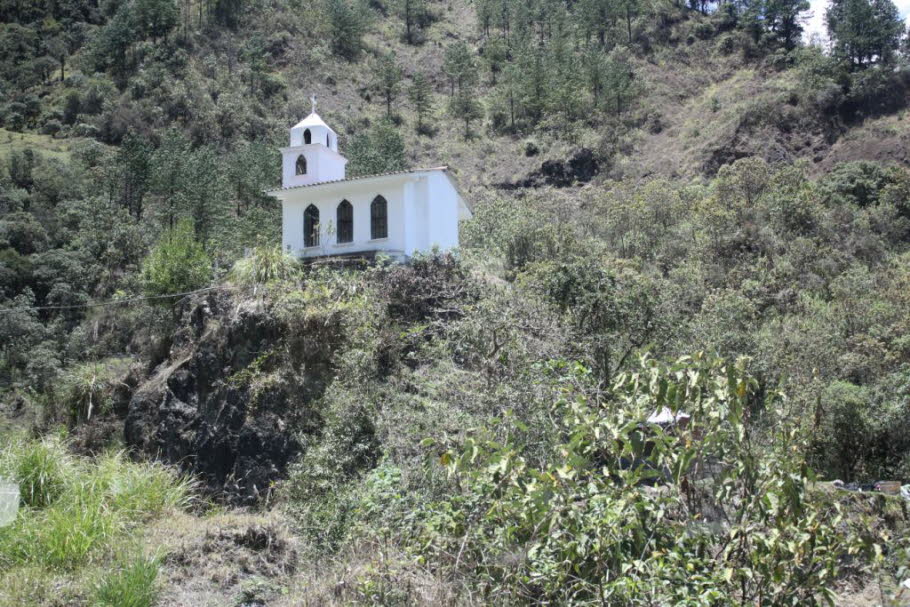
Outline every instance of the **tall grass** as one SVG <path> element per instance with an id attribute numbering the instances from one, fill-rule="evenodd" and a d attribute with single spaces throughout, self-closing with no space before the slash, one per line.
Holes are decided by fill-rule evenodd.
<path id="1" fill-rule="evenodd" d="M 131 462 L 120 453 L 111 453 L 92 459 L 68 456 L 62 443 L 19 440 L 5 451 L 1 469 L 12 470 L 12 480 L 23 483 L 23 507 L 15 523 L 0 530 L 0 567 L 37 566 L 54 570 L 71 572 L 82 566 L 102 561 L 109 553 L 114 543 L 134 526 L 171 508 L 186 506 L 193 484 L 162 465 Z M 25 498 L 26 494 L 53 497 L 37 499 Z"/>
<path id="2" fill-rule="evenodd" d="M 156 582 L 159 571 L 159 563 L 157 559 L 140 556 L 118 568 L 112 573 L 104 577 L 95 587 L 93 604 L 99 607 L 150 607 L 155 604 L 158 593 Z"/>

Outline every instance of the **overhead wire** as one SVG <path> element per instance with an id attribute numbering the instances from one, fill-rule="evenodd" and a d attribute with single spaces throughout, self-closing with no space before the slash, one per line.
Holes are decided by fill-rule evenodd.
<path id="1" fill-rule="evenodd" d="M 239 288 L 231 286 L 213 286 L 191 291 L 169 294 L 149 296 L 141 296 L 97 302 L 91 302 L 83 304 L 19 307 L 4 308 L 0 309 L 0 314 L 21 311 L 67 310 L 121 305 L 143 301 L 157 300 L 184 297 L 201 293 L 218 290 L 227 290 Z"/>

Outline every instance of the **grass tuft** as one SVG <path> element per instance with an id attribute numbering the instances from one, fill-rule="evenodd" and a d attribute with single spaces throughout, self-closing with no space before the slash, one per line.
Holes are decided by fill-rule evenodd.
<path id="1" fill-rule="evenodd" d="M 0 455 L 0 474 L 19 484 L 21 498 L 23 505 L 33 508 L 44 508 L 52 504 L 65 489 L 67 476 L 72 473 L 72 462 L 60 441 L 55 439 L 47 439 L 40 441 L 12 441 Z"/>
<path id="2" fill-rule="evenodd" d="M 159 571 L 159 559 L 140 556 L 119 568 L 112 574 L 106 575 L 95 588 L 93 604 L 98 607 L 150 607 L 155 604 L 158 593 L 158 587 L 156 582 Z"/>
<path id="3" fill-rule="evenodd" d="M 267 284 L 274 281 L 290 280 L 298 276 L 300 271 L 300 264 L 296 259 L 287 253 L 279 246 L 261 246 L 255 248 L 251 255 L 238 261 L 231 272 L 231 277 L 234 282 L 240 285 L 250 287 Z"/>

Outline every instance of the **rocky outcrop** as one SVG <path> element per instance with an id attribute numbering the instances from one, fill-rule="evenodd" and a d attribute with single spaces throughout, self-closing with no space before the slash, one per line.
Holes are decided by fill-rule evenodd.
<path id="1" fill-rule="evenodd" d="M 306 432 L 313 423 L 313 415 L 307 415 L 314 393 L 277 368 L 276 345 L 282 343 L 283 327 L 268 311 L 253 303 L 238 302 L 223 294 L 211 294 L 192 303 L 185 312 L 183 327 L 175 336 L 169 357 L 135 391 L 129 404 L 125 426 L 125 441 L 135 450 L 179 465 L 202 481 L 207 488 L 233 502 L 252 502 L 266 494 L 275 481 L 283 476 L 289 463 L 301 450 L 297 432 Z"/>
<path id="2" fill-rule="evenodd" d="M 547 160 L 542 163 L 540 168 L 532 172 L 524 179 L 511 183 L 502 183 L 499 187 L 507 190 L 539 187 L 543 186 L 564 187 L 583 184 L 589 182 L 600 173 L 601 163 L 593 151 L 587 148 L 581 148 L 565 161 L 555 160 Z"/>

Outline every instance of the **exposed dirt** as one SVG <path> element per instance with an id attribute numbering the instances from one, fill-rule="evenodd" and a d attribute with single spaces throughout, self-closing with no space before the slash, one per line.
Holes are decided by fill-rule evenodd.
<path id="1" fill-rule="evenodd" d="M 197 607 L 246 604 L 253 605 L 278 594 L 299 567 L 299 546 L 278 514 L 259 515 L 236 512 L 199 518 L 181 512 L 162 520 L 149 529 L 146 539 L 163 557 L 162 573 L 164 592 L 160 604 L 176 607 Z"/>

